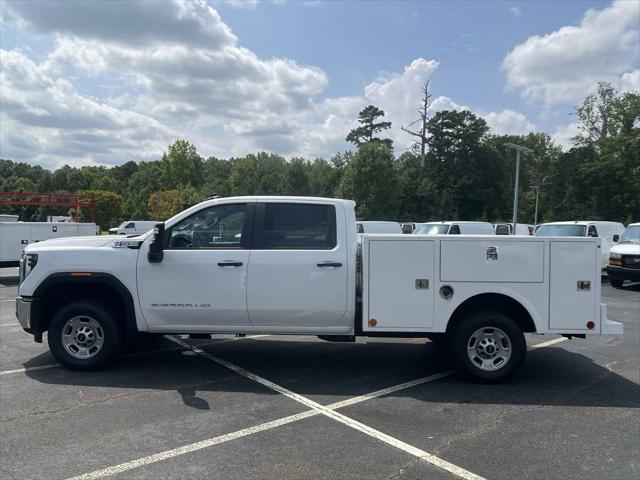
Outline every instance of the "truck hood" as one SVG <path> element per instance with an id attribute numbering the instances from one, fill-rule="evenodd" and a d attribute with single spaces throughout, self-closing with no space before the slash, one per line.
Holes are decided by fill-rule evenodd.
<path id="1" fill-rule="evenodd" d="M 25 252 L 36 250 L 40 247 L 100 247 L 108 244 L 121 237 L 107 236 L 88 236 L 84 237 L 65 237 L 46 240 L 28 245 L 25 249 Z"/>
<path id="2" fill-rule="evenodd" d="M 612 253 L 627 255 L 640 255 L 640 244 L 636 243 L 621 243 L 623 244 L 618 244 L 612 247 L 610 251 Z"/>

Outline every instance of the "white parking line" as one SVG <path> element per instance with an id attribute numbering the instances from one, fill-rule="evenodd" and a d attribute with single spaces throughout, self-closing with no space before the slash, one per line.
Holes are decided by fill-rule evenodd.
<path id="1" fill-rule="evenodd" d="M 232 363 L 215 356 L 197 347 L 187 344 L 181 340 L 168 335 L 167 338 L 194 351 L 200 355 L 241 375 L 307 406 L 321 414 L 388 444 L 417 457 L 437 467 L 466 480 L 482 480 L 484 478 L 422 450 L 346 416 L 312 400 L 244 369 Z"/>
<path id="2" fill-rule="evenodd" d="M 128 462 L 87 473 L 67 480 L 94 480 L 120 473 L 143 466 L 213 446 L 256 433 L 272 429 L 276 427 L 321 414 L 328 410 L 334 410 L 359 403 L 385 395 L 430 382 L 446 377 L 454 373 L 453 369 L 383 389 L 374 392 L 331 404 L 318 409 L 314 408 L 308 411 L 230 433 L 144 457 Z M 565 337 L 553 339 L 530 347 L 528 349 L 541 348 L 565 341 Z M 470 478 L 479 479 L 483 478 L 461 468 L 461 474 L 471 474 Z M 422 458 L 421 454 L 427 452 L 417 449 L 411 453 Z M 180 340 L 174 338 L 175 343 L 184 344 L 188 348 L 195 350 Z M 401 443 L 397 448 L 405 447 L 413 449 L 411 445 Z M 442 460 L 428 453 L 430 460 L 437 461 Z M 446 462 L 447 465 L 457 470 L 456 466 Z M 217 361 L 217 357 L 210 356 L 212 361 Z M 198 348 L 205 356 L 210 355 Z M 393 436 L 388 439 L 394 442 Z M 354 422 L 355 420 L 345 417 Z"/>
<path id="3" fill-rule="evenodd" d="M 120 356 L 120 358 L 129 358 L 150 355 L 163 352 L 174 351 L 184 349 L 184 347 L 176 346 L 169 347 L 166 347 L 150 350 L 139 352 L 134 352 Z M 57 363 L 50 364 L 46 364 L 32 367 L 26 367 L 10 370 L 0 371 L 0 376 L 21 373 L 38 370 L 61 367 L 61 365 Z M 217 340 L 213 340 L 209 342 L 205 342 L 199 345 L 207 345 L 218 344 L 236 341 L 243 339 L 248 339 L 266 337 L 270 335 L 253 335 L 255 336 L 240 337 L 228 339 Z"/>
<path id="4" fill-rule="evenodd" d="M 9 327 L 17 326 L 21 325 L 18 323 L 11 323 L 9 324 L 0 324 L 0 327 Z"/>

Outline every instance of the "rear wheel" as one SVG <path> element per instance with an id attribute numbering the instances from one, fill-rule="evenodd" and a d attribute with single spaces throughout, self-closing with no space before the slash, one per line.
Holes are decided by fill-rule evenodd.
<path id="1" fill-rule="evenodd" d="M 624 280 L 620 279 L 618 279 L 610 278 L 610 283 L 612 287 L 616 288 L 620 288 L 623 286 Z"/>
<path id="2" fill-rule="evenodd" d="M 70 302 L 56 312 L 50 323 L 47 337 L 51 353 L 62 365 L 75 370 L 95 370 L 104 366 L 119 353 L 124 342 L 124 333 L 111 311 L 98 301 L 88 300 Z"/>
<path id="3" fill-rule="evenodd" d="M 489 383 L 497 383 L 510 379 L 517 371 L 525 359 L 526 353 L 526 342 L 522 331 L 515 321 L 505 314 L 498 312 L 485 311 L 472 314 L 458 322 L 451 336 L 450 347 L 461 370 L 477 380 Z"/>

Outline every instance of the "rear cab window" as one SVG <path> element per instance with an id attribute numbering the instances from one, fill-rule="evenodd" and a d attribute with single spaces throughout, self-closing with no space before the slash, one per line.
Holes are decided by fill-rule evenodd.
<path id="1" fill-rule="evenodd" d="M 257 205 L 256 212 L 256 230 L 252 248 L 257 249 L 324 250 L 331 250 L 337 245 L 336 230 L 336 214 L 334 205 L 322 204 L 282 203 L 266 203 Z"/>

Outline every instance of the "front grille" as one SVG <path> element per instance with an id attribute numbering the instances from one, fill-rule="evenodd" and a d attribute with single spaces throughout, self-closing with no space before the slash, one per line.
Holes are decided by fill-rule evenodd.
<path id="1" fill-rule="evenodd" d="M 623 255 L 623 258 L 622 258 L 624 266 L 630 268 L 636 268 L 640 269 L 640 255 Z"/>

